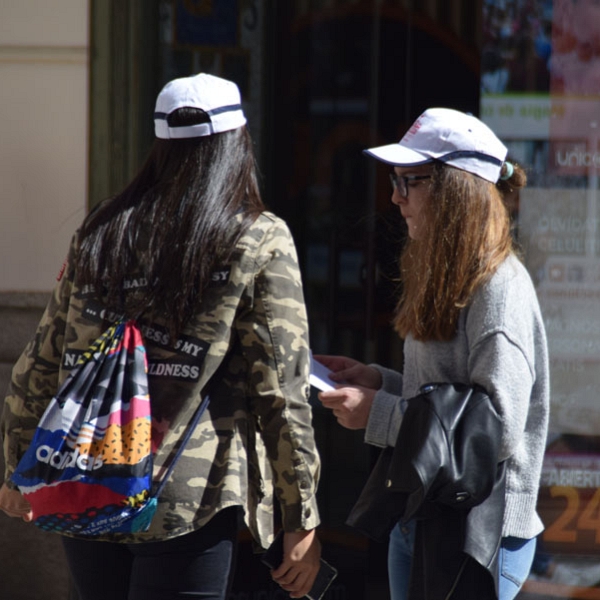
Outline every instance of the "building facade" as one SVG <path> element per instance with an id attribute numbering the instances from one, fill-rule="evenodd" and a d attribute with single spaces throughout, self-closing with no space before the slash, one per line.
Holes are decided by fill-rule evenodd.
<path id="1" fill-rule="evenodd" d="M 520 598 L 600 598 L 600 418 L 600 310 L 600 255 L 598 185 L 600 162 L 600 10 L 592 0 L 167 0 L 56 0 L 5 0 L 0 5 L 0 94 L 4 107 L 0 140 L 3 218 L 1 222 L 4 270 L 0 288 L 0 315 L 4 331 L 0 344 L 0 383 L 5 387 L 12 364 L 31 334 L 63 260 L 70 236 L 90 207 L 119 189 L 140 165 L 153 139 L 153 99 L 166 80 L 204 70 L 238 82 L 256 149 L 267 206 L 288 221 L 300 253 L 314 353 L 346 354 L 362 360 L 402 368 L 402 345 L 389 326 L 397 295 L 396 259 L 404 236 L 403 223 L 391 203 L 386 169 L 361 155 L 364 148 L 397 140 L 424 108 L 441 105 L 478 114 L 501 136 L 514 160 L 526 166 L 530 183 L 511 206 L 518 243 L 538 290 L 550 343 L 552 396 L 551 426 L 538 506 L 546 527 L 539 541 L 534 571 L 526 583 Z M 341 572 L 328 597 L 337 600 L 387 599 L 385 549 L 347 528 L 345 520 L 377 454 L 363 443 L 361 433 L 343 430 L 314 398 L 314 420 L 324 468 L 319 493 L 324 554 Z M 71 592 L 56 539 L 0 516 L 3 539 L 14 539 L 19 552 L 7 548 L 12 562 L 0 561 L 0 596 L 22 600 L 68 597 Z M 238 573 L 232 600 L 281 598 L 242 533 Z M 37 588 L 23 573 L 50 553 L 54 561 Z"/>

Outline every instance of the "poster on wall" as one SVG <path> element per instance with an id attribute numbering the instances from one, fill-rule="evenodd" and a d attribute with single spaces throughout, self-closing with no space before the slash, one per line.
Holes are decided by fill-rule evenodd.
<path id="1" fill-rule="evenodd" d="M 484 6 L 481 90 L 481 116 L 502 139 L 538 140 L 547 141 L 549 136 L 549 124 L 552 107 L 550 101 L 550 66 L 552 47 L 552 26 L 553 0 L 484 0 Z"/>
<path id="2" fill-rule="evenodd" d="M 549 166 L 557 175 L 585 176 L 597 174 L 600 164 L 600 155 L 598 141 L 600 137 L 600 2 L 593 0 L 554 0 L 552 68 L 550 88 L 554 113 L 550 126 L 551 162 Z"/>

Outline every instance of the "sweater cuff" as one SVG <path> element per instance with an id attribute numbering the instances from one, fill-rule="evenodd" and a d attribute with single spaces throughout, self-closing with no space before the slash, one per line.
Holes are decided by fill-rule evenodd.
<path id="1" fill-rule="evenodd" d="M 365 433 L 365 442 L 369 444 L 381 447 L 394 446 L 400 426 L 401 418 L 401 397 L 389 393 L 382 388 L 375 395 Z"/>
<path id="2" fill-rule="evenodd" d="M 393 395 L 402 396 L 403 378 L 402 374 L 397 371 L 387 368 L 377 364 L 370 364 L 369 366 L 377 370 L 382 376 L 382 389 Z"/>

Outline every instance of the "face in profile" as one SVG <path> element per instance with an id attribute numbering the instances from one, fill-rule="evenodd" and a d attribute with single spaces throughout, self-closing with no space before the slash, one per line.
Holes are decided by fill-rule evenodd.
<path id="1" fill-rule="evenodd" d="M 409 237 L 416 240 L 421 238 L 426 225 L 423 208 L 429 200 L 430 190 L 431 168 L 430 164 L 417 167 L 395 167 L 390 176 L 392 182 L 393 190 L 391 202 L 399 207 L 402 216 L 407 224 Z"/>

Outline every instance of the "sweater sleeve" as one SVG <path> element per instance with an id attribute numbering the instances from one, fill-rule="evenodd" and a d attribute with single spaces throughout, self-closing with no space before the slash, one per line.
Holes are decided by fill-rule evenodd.
<path id="1" fill-rule="evenodd" d="M 541 406 L 531 406 L 531 402 L 538 402 L 532 390 L 547 369 L 544 360 L 545 337 L 536 295 L 529 277 L 521 263 L 514 259 L 505 263 L 491 282 L 479 290 L 466 314 L 465 330 L 469 345 L 467 364 L 469 381 L 482 386 L 490 396 L 502 419 L 503 429 L 500 458 L 505 459 L 515 454 L 528 452 L 525 448 L 538 447 L 545 432 L 545 422 L 535 422 L 545 411 Z"/>
<path id="2" fill-rule="evenodd" d="M 311 408 L 308 401 L 309 389 L 309 347 L 307 318 L 300 275 L 295 247 L 287 226 L 282 221 L 275 221 L 258 250 L 253 308 L 238 320 L 238 329 L 244 354 L 250 369 L 249 400 L 259 428 L 273 472 L 276 497 L 281 507 L 283 528 L 287 531 L 306 530 L 316 527 L 319 522 L 316 493 L 320 467 L 320 462 L 314 439 Z"/>
<path id="3" fill-rule="evenodd" d="M 471 352 L 469 360 L 469 369 L 471 381 L 484 387 L 500 414 L 503 424 L 503 433 L 501 447 L 501 460 L 507 459 L 517 448 L 518 442 L 523 439 L 535 375 L 532 367 L 518 341 L 510 338 L 504 331 L 496 331 L 483 338 Z"/>
<path id="4" fill-rule="evenodd" d="M 382 374 L 382 387 L 376 393 L 365 432 L 365 442 L 380 447 L 395 446 L 404 410 L 404 400 L 402 396 L 403 377 L 400 373 L 374 364 L 373 366 Z"/>

